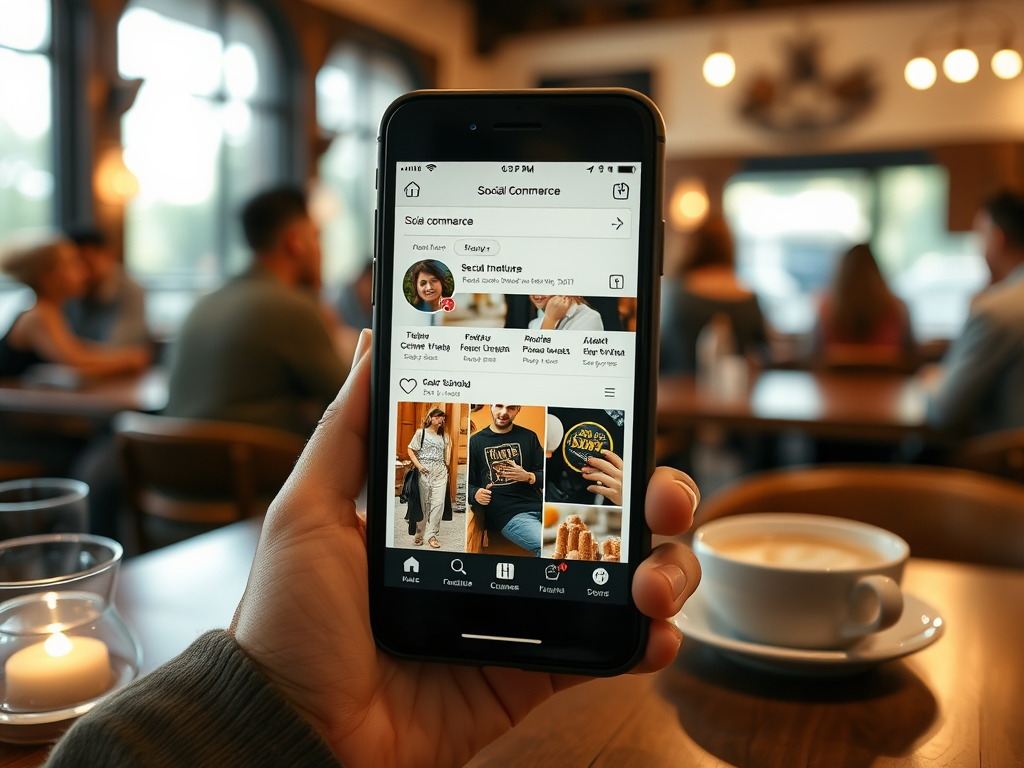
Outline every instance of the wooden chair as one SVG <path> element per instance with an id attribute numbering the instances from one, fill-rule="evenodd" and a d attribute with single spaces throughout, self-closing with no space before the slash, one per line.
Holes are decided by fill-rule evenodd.
<path id="1" fill-rule="evenodd" d="M 467 506 L 467 531 L 466 552 L 471 553 L 489 554 L 493 555 L 532 556 L 531 552 L 510 541 L 499 531 L 487 530 L 484 515 L 475 513 L 472 506 Z"/>
<path id="2" fill-rule="evenodd" d="M 1024 429 L 1013 429 L 974 438 L 968 441 L 950 457 L 949 463 L 953 466 L 1024 483 Z"/>
<path id="3" fill-rule="evenodd" d="M 862 521 L 893 531 L 908 541 L 913 556 L 1010 567 L 1024 568 L 1024 489 L 1010 482 L 967 471 L 947 468 L 866 465 L 771 471 L 736 482 L 704 500 L 698 510 L 692 531 L 704 523 L 723 516 L 762 512 L 790 512 L 828 515 Z"/>
<path id="4" fill-rule="evenodd" d="M 263 513 L 290 473 L 304 445 L 304 440 L 296 435 L 269 428 L 239 423 L 182 419 L 125 412 L 118 415 L 113 423 L 125 476 L 127 496 L 140 546 L 143 552 L 153 548 L 152 517 L 178 524 L 163 526 L 190 535 Z"/>

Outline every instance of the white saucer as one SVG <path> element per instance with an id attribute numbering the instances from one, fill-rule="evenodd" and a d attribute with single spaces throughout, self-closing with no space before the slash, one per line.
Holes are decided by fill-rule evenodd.
<path id="1" fill-rule="evenodd" d="M 766 645 L 738 639 L 711 614 L 699 588 L 675 617 L 675 621 L 685 636 L 714 647 L 736 662 L 765 671 L 811 676 L 837 676 L 853 674 L 875 665 L 919 651 L 937 640 L 945 631 L 945 622 L 936 609 L 918 598 L 904 592 L 904 612 L 895 626 L 861 640 L 855 645 L 843 650 L 808 650 Z"/>

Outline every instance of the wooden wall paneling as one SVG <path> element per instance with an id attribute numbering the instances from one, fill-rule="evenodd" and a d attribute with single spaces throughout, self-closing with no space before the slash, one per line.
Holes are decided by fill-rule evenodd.
<path id="1" fill-rule="evenodd" d="M 946 167 L 949 173 L 949 192 L 948 229 L 952 232 L 963 232 L 972 230 L 975 215 L 981 204 L 994 193 L 1005 187 L 1021 190 L 1024 186 L 1024 143 L 1008 141 L 978 144 L 960 144 L 933 147 L 932 151 L 936 161 Z"/>

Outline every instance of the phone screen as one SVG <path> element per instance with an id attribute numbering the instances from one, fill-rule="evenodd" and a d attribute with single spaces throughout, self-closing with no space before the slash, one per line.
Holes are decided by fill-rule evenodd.
<path id="1" fill-rule="evenodd" d="M 388 443 L 394 455 L 394 488 L 388 491 L 384 583 L 395 588 L 625 605 L 629 596 L 630 508 L 634 428 L 641 163 L 596 158 L 586 162 L 395 162 L 394 265 L 392 284 Z"/>

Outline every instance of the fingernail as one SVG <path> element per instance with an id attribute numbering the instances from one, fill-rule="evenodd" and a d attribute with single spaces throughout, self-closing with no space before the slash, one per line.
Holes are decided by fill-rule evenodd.
<path id="1" fill-rule="evenodd" d="M 683 637 L 683 633 L 677 623 L 675 617 L 668 620 L 671 629 L 677 640 L 681 642 Z"/>
<path id="2" fill-rule="evenodd" d="M 672 592 L 674 602 L 678 602 L 683 597 L 687 583 L 687 578 L 682 569 L 674 565 L 663 565 L 655 569 L 662 574 L 669 582 Z"/>
<path id="3" fill-rule="evenodd" d="M 691 499 L 692 507 L 692 511 L 695 512 L 699 504 L 699 500 L 696 494 L 693 489 L 687 483 L 683 482 L 679 482 L 679 483 L 689 495 Z"/>
<path id="4" fill-rule="evenodd" d="M 360 333 L 355 350 L 351 367 L 354 368 L 364 355 L 369 351 L 372 341 L 372 332 L 368 329 L 363 328 Z"/>

